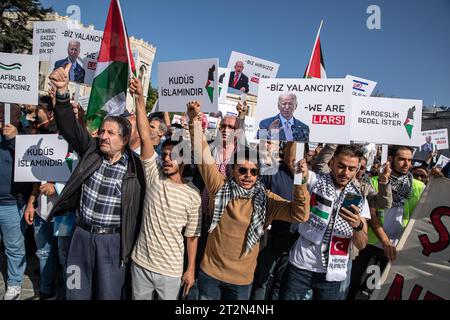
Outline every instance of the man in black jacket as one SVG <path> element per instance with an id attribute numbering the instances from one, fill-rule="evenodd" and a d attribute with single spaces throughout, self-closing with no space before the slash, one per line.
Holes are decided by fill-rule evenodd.
<path id="1" fill-rule="evenodd" d="M 49 78 L 57 89 L 55 115 L 58 128 L 61 134 L 79 155 L 80 161 L 51 212 L 49 219 L 56 215 L 60 215 L 68 211 L 77 211 L 77 221 L 67 259 L 67 299 L 110 299 L 115 300 L 123 298 L 128 276 L 129 258 L 140 229 L 145 186 L 142 168 L 139 158 L 128 146 L 132 127 L 126 118 L 109 116 L 105 118 L 95 140 L 76 120 L 70 104 L 70 98 L 68 90 L 70 64 L 52 72 Z"/>

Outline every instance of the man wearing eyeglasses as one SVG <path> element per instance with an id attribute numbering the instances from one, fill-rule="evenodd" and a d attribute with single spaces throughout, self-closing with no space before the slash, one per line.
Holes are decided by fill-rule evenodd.
<path id="1" fill-rule="evenodd" d="M 256 154 L 251 154 L 250 149 L 243 147 L 233 158 L 230 179 L 220 173 L 212 157 L 204 136 L 201 132 L 200 125 L 201 116 L 200 105 L 196 100 L 187 104 L 187 111 L 190 121 L 189 127 L 194 151 L 194 158 L 204 181 L 210 197 L 209 208 L 213 215 L 205 250 L 199 271 L 198 282 L 201 300 L 249 300 L 254 273 L 256 266 L 260 239 L 268 225 L 274 220 L 281 220 L 298 223 L 306 221 L 309 216 L 309 195 L 304 184 L 294 186 L 292 202 L 284 199 L 267 190 L 262 182 L 258 181 L 259 171 L 259 165 Z M 307 171 L 306 161 L 302 160 L 296 164 L 297 172 Z"/>

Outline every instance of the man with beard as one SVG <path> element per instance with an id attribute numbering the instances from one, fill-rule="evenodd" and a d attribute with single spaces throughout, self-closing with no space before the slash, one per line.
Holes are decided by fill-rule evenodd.
<path id="1" fill-rule="evenodd" d="M 351 299 L 355 297 L 358 290 L 362 290 L 366 296 L 370 295 L 369 290 L 366 289 L 366 281 L 363 280 L 360 288 L 361 279 L 368 265 L 379 264 L 382 272 L 386 266 L 388 261 L 394 261 L 397 253 L 396 246 L 403 231 L 408 223 L 413 212 L 420 198 L 425 186 L 421 181 L 415 179 L 410 171 L 413 153 L 413 148 L 405 146 L 390 146 L 388 153 L 388 161 L 390 162 L 392 170 L 389 180 L 392 190 L 392 208 L 386 210 L 379 207 L 376 210 L 371 208 L 371 215 L 368 245 L 359 255 L 355 260 L 352 272 L 352 283 L 348 298 Z M 375 190 L 378 191 L 381 184 L 379 177 L 372 177 L 371 182 Z"/>
<path id="2" fill-rule="evenodd" d="M 131 132 L 131 124 L 126 118 L 118 116 L 107 116 L 98 131 L 98 138 L 92 138 L 88 131 L 77 122 L 70 101 L 70 95 L 68 90 L 69 72 L 71 67 L 70 63 L 63 68 L 58 68 L 50 74 L 49 79 L 57 89 L 55 115 L 57 125 L 60 133 L 79 156 L 79 162 L 48 217 L 49 222 L 54 217 L 69 211 L 76 211 L 77 220 L 67 259 L 67 278 L 74 275 L 78 277 L 77 285 L 67 285 L 67 300 L 118 300 L 125 297 L 130 256 L 139 232 L 145 188 L 144 176 L 141 163 L 137 155 L 129 149 L 129 143 Z"/>
<path id="3" fill-rule="evenodd" d="M 176 300 L 181 285 L 185 285 L 183 294 L 187 295 L 194 282 L 195 276 L 195 261 L 198 239 L 201 229 L 200 195 L 198 190 L 192 183 L 185 180 L 182 175 L 184 165 L 177 151 L 178 141 L 167 140 L 163 143 L 161 156 L 162 166 L 157 164 L 157 155 L 154 149 L 155 140 L 159 139 L 158 133 L 150 130 L 146 115 L 141 83 L 138 78 L 131 79 L 130 92 L 137 96 L 136 103 L 136 120 L 141 143 L 141 160 L 146 182 L 142 227 L 132 255 L 133 262 L 131 266 L 133 299 L 138 300 L 152 300 L 155 291 L 159 300 Z M 184 241 L 184 236 L 186 239 L 188 266 L 186 271 L 183 275 Z"/>
<path id="4" fill-rule="evenodd" d="M 354 183 L 354 179 L 360 168 L 362 152 L 356 145 L 339 145 L 336 150 L 330 162 L 331 173 L 323 174 L 317 174 L 309 170 L 304 177 L 308 182 L 308 189 L 311 194 L 310 211 L 310 218 L 305 224 L 300 224 L 297 230 L 300 235 L 290 252 L 289 263 L 282 280 L 280 295 L 280 300 L 302 300 L 308 298 L 312 289 L 312 300 L 336 300 L 340 298 L 341 283 L 347 278 L 347 267 L 350 256 L 350 247 L 352 242 L 360 250 L 366 246 L 367 240 L 367 228 L 366 219 L 370 218 L 369 207 L 358 186 Z M 359 200 L 348 204 L 343 201 L 351 198 Z"/>

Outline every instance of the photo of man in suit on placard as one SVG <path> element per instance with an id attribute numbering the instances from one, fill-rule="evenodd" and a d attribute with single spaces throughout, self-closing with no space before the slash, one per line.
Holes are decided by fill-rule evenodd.
<path id="1" fill-rule="evenodd" d="M 437 150 L 437 148 L 436 144 L 432 143 L 432 137 L 430 136 L 426 136 L 425 141 L 426 139 L 426 143 L 422 145 L 421 146 L 420 151 L 428 153 L 428 154 L 433 153 Z"/>
<path id="2" fill-rule="evenodd" d="M 76 40 L 70 40 L 68 44 L 68 56 L 67 58 L 56 61 L 54 65 L 54 70 L 60 67 L 63 67 L 69 63 L 73 64 L 69 73 L 69 81 L 80 83 L 84 83 L 85 71 L 81 64 L 77 60 L 79 56 L 80 52 L 80 42 Z"/>
<path id="3" fill-rule="evenodd" d="M 249 93 L 249 78 L 244 74 L 242 72 L 244 68 L 244 63 L 241 61 L 236 61 L 234 68 L 235 71 L 234 71 L 230 73 L 229 84 L 228 86 L 235 89 L 239 90 L 245 93 Z"/>
<path id="4" fill-rule="evenodd" d="M 296 95 L 292 93 L 284 93 L 279 95 L 278 100 L 278 108 L 280 112 L 275 116 L 260 121 L 259 125 L 258 138 L 263 138 L 265 134 L 262 134 L 261 130 L 266 130 L 267 139 L 276 139 L 278 133 L 278 140 L 283 141 L 293 141 L 306 143 L 309 142 L 309 136 L 310 130 L 307 125 L 294 117 L 294 112 L 297 108 L 298 104 Z"/>

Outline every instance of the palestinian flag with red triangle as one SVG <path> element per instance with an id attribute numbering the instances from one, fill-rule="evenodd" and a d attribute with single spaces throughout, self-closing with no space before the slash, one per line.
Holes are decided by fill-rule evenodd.
<path id="1" fill-rule="evenodd" d="M 118 0 L 111 0 L 107 19 L 104 32 L 96 70 L 86 115 L 86 121 L 90 130 L 94 130 L 99 128 L 103 119 L 107 115 L 119 115 L 123 113 L 126 107 L 126 97 L 130 72 L 136 75 L 135 65 L 132 56 L 128 36 L 122 14 L 120 4 Z"/>
<path id="2" fill-rule="evenodd" d="M 310 61 L 310 67 L 308 63 L 303 77 L 306 78 L 327 78 L 325 68 L 322 51 L 321 48 L 320 37 L 318 37 L 316 42 L 314 48 Z"/>

